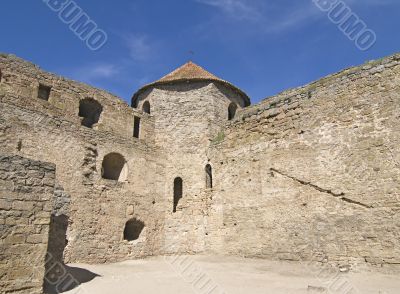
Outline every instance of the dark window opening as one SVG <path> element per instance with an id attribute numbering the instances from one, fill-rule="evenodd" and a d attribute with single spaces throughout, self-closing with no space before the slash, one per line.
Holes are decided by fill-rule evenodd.
<path id="1" fill-rule="evenodd" d="M 175 213 L 179 202 L 182 197 L 183 193 L 183 183 L 182 178 L 178 177 L 174 179 L 174 199 L 173 212 Z"/>
<path id="2" fill-rule="evenodd" d="M 127 169 L 126 162 L 123 156 L 117 153 L 110 153 L 104 157 L 102 164 L 102 177 L 105 179 L 113 180 L 122 182 L 126 180 L 127 176 Z"/>
<path id="3" fill-rule="evenodd" d="M 231 103 L 228 108 L 228 120 L 232 120 L 235 117 L 237 109 L 237 105 L 235 103 Z"/>
<path id="4" fill-rule="evenodd" d="M 131 241 L 133 241 L 139 239 L 140 235 L 142 232 L 145 226 L 144 222 L 141 221 L 134 218 L 128 221 L 127 220 L 124 230 L 124 240 Z"/>
<path id="5" fill-rule="evenodd" d="M 20 151 L 22 150 L 22 140 L 20 140 L 22 139 L 18 140 L 17 146 L 17 150 Z"/>
<path id="6" fill-rule="evenodd" d="M 51 87 L 40 84 L 39 86 L 38 93 L 38 98 L 43 100 L 48 101 L 50 96 L 51 88 Z"/>
<path id="7" fill-rule="evenodd" d="M 103 108 L 101 104 L 97 101 L 91 98 L 86 98 L 80 101 L 79 111 L 79 115 L 82 119 L 81 120 L 81 124 L 86 127 L 91 128 L 99 121 Z"/>
<path id="8" fill-rule="evenodd" d="M 213 186 L 212 172 L 212 168 L 210 164 L 207 164 L 205 168 L 206 176 L 206 187 L 207 189 L 211 189 Z"/>
<path id="9" fill-rule="evenodd" d="M 134 120 L 134 124 L 133 137 L 138 138 L 139 138 L 140 134 L 140 117 L 136 117 L 135 115 Z"/>
<path id="10" fill-rule="evenodd" d="M 151 107 L 149 101 L 145 101 L 142 108 L 144 113 L 150 114 L 151 110 Z"/>

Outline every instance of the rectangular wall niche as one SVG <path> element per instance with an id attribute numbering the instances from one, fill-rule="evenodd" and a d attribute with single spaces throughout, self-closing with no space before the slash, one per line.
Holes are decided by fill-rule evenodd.
<path id="1" fill-rule="evenodd" d="M 51 88 L 51 87 L 40 84 L 39 86 L 38 93 L 38 98 L 43 100 L 48 101 L 50 96 Z"/>
<path id="2" fill-rule="evenodd" d="M 134 124 L 133 137 L 138 138 L 139 138 L 140 134 L 140 117 L 134 116 Z"/>

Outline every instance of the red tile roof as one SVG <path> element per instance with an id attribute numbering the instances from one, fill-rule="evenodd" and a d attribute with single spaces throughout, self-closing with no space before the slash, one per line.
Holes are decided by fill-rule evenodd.
<path id="1" fill-rule="evenodd" d="M 184 80 L 215 80 L 222 81 L 222 80 L 207 71 L 206 70 L 190 61 L 159 80 L 156 82 L 166 82 Z"/>

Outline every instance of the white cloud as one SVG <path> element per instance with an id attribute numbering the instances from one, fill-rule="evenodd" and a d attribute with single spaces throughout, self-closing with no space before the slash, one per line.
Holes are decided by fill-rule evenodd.
<path id="1" fill-rule="evenodd" d="M 305 0 L 293 3 L 292 0 L 269 1 L 249 0 L 195 0 L 193 1 L 215 7 L 224 13 L 225 17 L 216 17 L 201 24 L 196 27 L 196 33 L 207 37 L 211 32 L 218 33 L 225 36 L 233 31 L 238 32 L 242 35 L 257 35 L 282 33 L 288 30 L 308 24 L 318 18 L 323 16 L 311 0 Z M 232 17 L 236 22 L 227 24 L 225 20 Z M 238 23 L 237 20 L 243 20 L 243 22 Z"/>
<path id="2" fill-rule="evenodd" d="M 156 44 L 156 43 L 151 41 L 146 35 L 140 35 L 130 34 L 123 37 L 129 50 L 129 53 L 132 59 L 136 61 L 145 61 L 150 59 L 155 54 L 157 45 Z"/>
<path id="3" fill-rule="evenodd" d="M 214 7 L 219 9 L 227 15 L 235 19 L 242 20 L 258 20 L 261 16 L 261 15 L 255 4 L 255 1 L 251 2 L 247 0 L 194 0 L 197 2 L 206 5 Z"/>
<path id="4" fill-rule="evenodd" d="M 118 77 L 121 73 L 120 68 L 112 64 L 100 63 L 94 64 L 88 64 L 72 70 L 60 70 L 59 72 L 63 75 L 67 76 L 75 80 L 90 84 L 98 84 L 99 81 L 110 80 L 114 80 L 117 75 Z"/>
<path id="5" fill-rule="evenodd" d="M 192 0 L 198 3 L 212 7 L 219 10 L 227 18 L 246 21 L 241 23 L 239 28 L 242 32 L 246 26 L 248 33 L 266 34 L 277 33 L 281 33 L 309 24 L 318 19 L 326 17 L 317 7 L 312 0 L 302 0 L 300 1 L 286 0 L 198 0 Z M 398 0 L 342 0 L 356 12 L 357 8 L 375 6 L 385 6 L 399 3 Z M 209 34 L 211 27 L 218 28 L 218 32 L 224 34 L 227 30 L 228 32 L 233 28 L 224 24 L 224 18 L 218 17 L 197 26 L 197 30 Z"/>
<path id="6" fill-rule="evenodd" d="M 113 76 L 119 73 L 119 69 L 114 65 L 108 64 L 100 64 L 98 65 L 93 66 L 95 67 L 88 68 L 86 73 L 89 77 L 94 78 L 108 78 Z"/>

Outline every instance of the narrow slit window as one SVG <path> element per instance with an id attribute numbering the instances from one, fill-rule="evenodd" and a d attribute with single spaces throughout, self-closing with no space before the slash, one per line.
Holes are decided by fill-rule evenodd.
<path id="1" fill-rule="evenodd" d="M 183 183 L 182 178 L 178 177 L 174 179 L 174 197 L 173 210 L 174 214 L 177 210 L 177 207 L 180 200 L 183 196 Z"/>
<path id="2" fill-rule="evenodd" d="M 205 168 L 206 176 L 206 188 L 209 189 L 213 188 L 213 183 L 212 172 L 212 168 L 210 164 L 207 164 Z"/>
<path id="3" fill-rule="evenodd" d="M 50 96 L 51 91 L 51 87 L 40 84 L 39 86 L 38 93 L 38 98 L 43 100 L 48 101 Z"/>
<path id="4" fill-rule="evenodd" d="M 134 126 L 133 137 L 138 138 L 139 138 L 140 134 L 140 117 L 136 117 L 135 115 L 134 120 Z"/>

